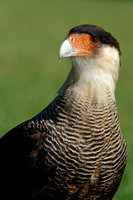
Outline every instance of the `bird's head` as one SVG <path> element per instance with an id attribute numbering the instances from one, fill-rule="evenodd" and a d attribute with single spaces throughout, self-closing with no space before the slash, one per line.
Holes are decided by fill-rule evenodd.
<path id="1" fill-rule="evenodd" d="M 62 44 L 59 51 L 59 59 L 65 58 L 66 57 L 70 57 L 72 61 L 72 67 L 77 74 L 78 77 L 81 77 L 81 74 L 85 74 L 82 76 L 82 80 L 88 80 L 92 79 L 99 84 L 100 81 L 103 82 L 103 79 L 106 84 L 111 77 L 114 83 L 108 83 L 114 84 L 114 88 L 115 88 L 115 84 L 118 78 L 118 75 L 120 63 L 120 56 L 121 54 L 119 44 L 115 38 L 108 32 L 98 26 L 90 25 L 84 24 L 86 25 L 80 25 L 73 28 L 70 31 L 67 38 Z"/>
<path id="2" fill-rule="evenodd" d="M 115 38 L 108 32 L 107 32 L 103 29 L 97 26 L 91 25 L 79 25 L 81 26 L 77 26 L 70 30 L 70 31 L 67 38 L 62 44 L 60 48 L 59 55 L 59 59 L 66 57 L 92 57 L 98 54 L 98 52 L 103 46 L 106 47 L 110 46 L 110 47 L 114 48 L 118 51 L 119 55 L 121 54 L 119 44 Z"/>

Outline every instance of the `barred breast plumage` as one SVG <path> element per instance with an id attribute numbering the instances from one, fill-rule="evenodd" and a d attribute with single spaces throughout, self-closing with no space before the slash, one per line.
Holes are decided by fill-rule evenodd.
<path id="1" fill-rule="evenodd" d="M 2 197 L 6 199 L 11 193 L 15 200 L 22 191 L 21 187 L 24 182 L 23 193 L 19 199 L 29 199 L 78 200 L 111 200 L 113 197 L 120 183 L 126 163 L 126 145 L 120 127 L 114 94 L 118 73 L 119 63 L 113 51 L 118 51 L 118 46 L 114 50 L 114 46 L 105 51 L 106 46 L 103 45 L 99 51 L 97 58 L 92 63 L 92 58 L 72 57 L 72 69 L 66 81 L 63 85 L 54 101 L 45 109 L 33 118 L 23 123 L 12 130 L 1 139 L 1 148 L 4 153 L 2 164 L 5 157 L 8 158 L 5 163 L 10 164 L 12 160 L 15 163 L 11 167 L 12 171 L 17 174 L 14 179 L 20 185 L 15 185 L 16 191 L 12 191 L 14 186 L 11 186 L 11 181 L 14 176 L 9 173 L 7 165 L 2 165 L 2 170 L 7 172 L 6 177 L 10 178 L 10 181 L 3 186 L 3 191 L 7 190 Z M 62 51 L 64 56 L 64 50 L 60 49 L 60 55 Z M 70 37 L 72 33 L 75 31 L 70 31 Z M 24 172 L 22 176 L 20 170 Z M 96 26 L 92 27 L 97 30 Z M 106 53 L 110 53 L 109 57 Z M 102 55 L 106 55 L 103 59 Z M 102 63 L 100 65 L 100 58 Z M 99 28 L 98 30 L 104 31 Z M 111 66 L 114 65 L 115 69 Z M 114 45 L 119 45 L 115 43 Z"/>
<path id="2" fill-rule="evenodd" d="M 70 106 L 68 103 L 69 90 L 66 94 L 60 95 L 49 106 L 46 110 L 41 113 L 28 124 L 31 128 L 38 129 L 44 126 L 47 133 L 44 138 L 45 143 L 44 148 L 47 153 L 45 162 L 47 166 L 57 166 L 55 173 L 50 176 L 49 180 L 52 185 L 50 189 L 50 197 L 54 199 L 58 192 L 63 192 L 67 189 L 68 190 L 67 199 L 71 199 L 71 196 L 78 193 L 81 200 L 89 193 L 89 197 L 85 199 L 102 199 L 104 189 L 111 199 L 113 194 L 112 192 L 113 188 L 117 187 L 120 181 L 124 168 L 126 160 L 126 150 L 125 141 L 121 133 L 120 127 L 117 115 L 116 105 L 108 93 L 108 104 L 103 103 L 100 105 L 92 100 L 91 101 L 87 95 L 82 101 L 79 101 L 80 94 L 74 94 L 75 99 L 70 100 Z M 36 162 L 37 167 L 38 169 L 40 163 Z M 94 194 L 96 189 L 97 196 Z M 106 195 L 103 199 L 107 199 Z M 72 92 L 70 96 L 73 96 Z"/>

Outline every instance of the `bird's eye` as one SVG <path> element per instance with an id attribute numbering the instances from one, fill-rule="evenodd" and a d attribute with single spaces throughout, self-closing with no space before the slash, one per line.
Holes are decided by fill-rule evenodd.
<path id="1" fill-rule="evenodd" d="M 90 38 L 90 42 L 93 46 L 97 46 L 100 42 L 98 38 L 96 37 L 92 37 Z"/>

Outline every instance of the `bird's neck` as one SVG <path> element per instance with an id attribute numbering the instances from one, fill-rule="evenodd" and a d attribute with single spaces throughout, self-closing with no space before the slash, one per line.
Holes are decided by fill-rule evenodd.
<path id="1" fill-rule="evenodd" d="M 59 94 L 63 94 L 67 93 L 69 95 L 74 99 L 74 94 L 77 99 L 77 93 L 82 100 L 88 98 L 97 103 L 102 103 L 103 105 L 103 101 L 108 101 L 108 99 L 112 98 L 112 101 L 115 101 L 115 94 L 114 96 L 116 84 L 118 78 L 118 66 L 111 66 L 110 62 L 103 63 L 95 62 L 95 63 L 86 58 L 82 58 L 76 57 L 78 58 L 72 58 L 72 68 L 67 78 L 67 79 L 61 88 L 59 92 Z M 112 69 L 116 69 L 115 73 Z M 113 62 L 112 64 L 118 64 Z"/>

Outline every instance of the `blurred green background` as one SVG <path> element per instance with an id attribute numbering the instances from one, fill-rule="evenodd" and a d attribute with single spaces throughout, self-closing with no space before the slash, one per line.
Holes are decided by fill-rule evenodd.
<path id="1" fill-rule="evenodd" d="M 133 121 L 132 117 L 133 109 L 133 69 L 132 65 L 133 61 L 133 1 L 123 0 L 107 0 L 65 0 L 67 1 L 59 0 L 0 0 L 0 137 L 10 129 L 22 122 L 34 116 L 50 103 L 56 95 L 58 90 L 61 86 L 67 75 L 70 69 L 70 64 L 68 58 L 59 63 L 58 58 L 58 51 L 61 44 L 65 38 L 70 28 L 80 24 L 92 24 L 100 26 L 112 33 L 113 36 L 117 38 L 120 43 L 122 53 L 120 77 L 117 85 L 116 96 L 117 100 L 118 112 L 122 130 L 127 143 L 128 153 L 128 160 L 126 170 L 119 189 L 114 199 L 115 200 L 133 200 L 133 152 L 133 137 L 132 133 L 133 127 Z"/>

